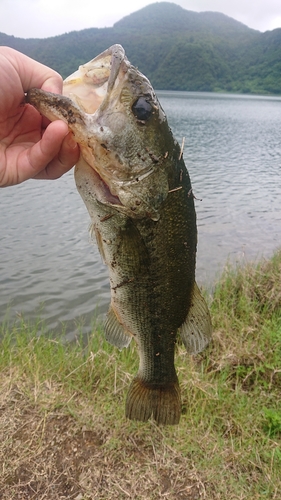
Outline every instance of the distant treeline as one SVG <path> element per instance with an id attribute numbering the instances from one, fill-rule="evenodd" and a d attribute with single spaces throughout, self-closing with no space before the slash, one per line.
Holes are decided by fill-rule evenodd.
<path id="1" fill-rule="evenodd" d="M 220 13 L 208 12 L 199 13 L 188 11 L 173 3 L 159 2 L 148 6 L 122 19 L 111 28 L 92 28 L 43 39 L 22 39 L 0 33 L 0 45 L 6 45 L 14 48 L 55 69 L 65 77 L 75 71 L 79 65 L 88 61 L 113 44 L 118 43 L 122 44 L 130 61 L 146 75 L 156 89 L 174 90 L 275 94 L 281 94 L 281 28 L 263 33 L 249 28 L 241 23 Z"/>

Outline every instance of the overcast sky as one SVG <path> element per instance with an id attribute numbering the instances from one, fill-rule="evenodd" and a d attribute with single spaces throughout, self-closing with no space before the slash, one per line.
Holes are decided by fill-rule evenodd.
<path id="1" fill-rule="evenodd" d="M 94 27 L 110 27 L 116 22 L 125 16 L 142 8 L 147 5 L 156 2 L 152 0 L 53 0 L 0 0 L 0 32 L 24 38 L 45 38 L 65 33 L 71 31 Z M 223 13 L 245 24 L 249 27 L 261 31 L 271 30 L 281 26 L 281 0 L 177 0 L 174 2 L 186 9 L 199 12 L 206 11 L 215 11 Z"/>

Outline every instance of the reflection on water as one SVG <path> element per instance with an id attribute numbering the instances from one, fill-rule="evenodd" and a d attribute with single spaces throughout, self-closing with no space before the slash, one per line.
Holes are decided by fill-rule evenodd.
<path id="1" fill-rule="evenodd" d="M 280 188 L 281 160 L 280 134 L 281 98 L 235 96 L 163 91 L 158 94 L 175 136 L 180 143 L 185 136 L 185 161 L 191 177 L 196 203 L 199 237 L 197 264 L 198 282 L 206 286 L 212 285 L 227 260 L 253 259 L 263 255 L 268 256 L 280 245 L 281 213 Z M 61 323 L 65 323 L 68 338 L 72 338 L 79 325 L 83 324 L 83 332 L 89 332 L 93 316 L 106 313 L 109 300 L 109 288 L 106 268 L 102 263 L 96 246 L 89 243 L 88 229 L 89 217 L 85 207 L 76 190 L 72 172 L 55 182 L 39 181 L 29 181 L 22 185 L 1 190 L 0 197 L 1 210 L 0 225 L 0 312 L 2 320 L 10 305 L 10 318 L 15 318 L 17 313 L 23 313 L 26 319 L 44 318 L 50 329 L 61 329 Z"/>

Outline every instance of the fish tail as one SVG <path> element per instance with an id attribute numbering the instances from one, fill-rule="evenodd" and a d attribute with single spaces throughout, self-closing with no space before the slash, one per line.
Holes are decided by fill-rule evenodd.
<path id="1" fill-rule="evenodd" d="M 179 423 L 181 411 L 181 402 L 179 385 L 177 380 L 168 384 L 152 384 L 144 381 L 137 377 L 132 382 L 128 392 L 126 403 L 126 417 L 132 420 L 147 421 L 152 415 L 157 424 L 174 425 Z"/>

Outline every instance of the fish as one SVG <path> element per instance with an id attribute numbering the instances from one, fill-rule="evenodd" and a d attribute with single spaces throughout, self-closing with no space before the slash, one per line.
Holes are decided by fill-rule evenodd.
<path id="1" fill-rule="evenodd" d="M 203 350 L 210 342 L 212 335 L 212 324 L 207 304 L 195 280 L 197 241 L 196 213 L 191 183 L 180 146 L 173 136 L 165 113 L 149 80 L 129 62 L 122 46 L 115 44 L 77 70 L 64 81 L 63 96 L 36 89 L 28 90 L 26 101 L 50 120 L 61 119 L 67 123 L 80 147 L 80 158 L 75 167 L 75 183 L 89 213 L 91 221 L 91 232 L 96 241 L 103 260 L 108 267 L 111 295 L 109 310 L 104 323 L 105 339 L 119 349 L 128 347 L 133 337 L 137 345 L 139 357 L 139 368 L 128 389 L 125 406 L 126 418 L 145 422 L 152 418 L 159 425 L 177 425 L 181 416 L 181 394 L 175 366 L 175 347 L 180 336 L 188 353 L 195 354 Z"/>

